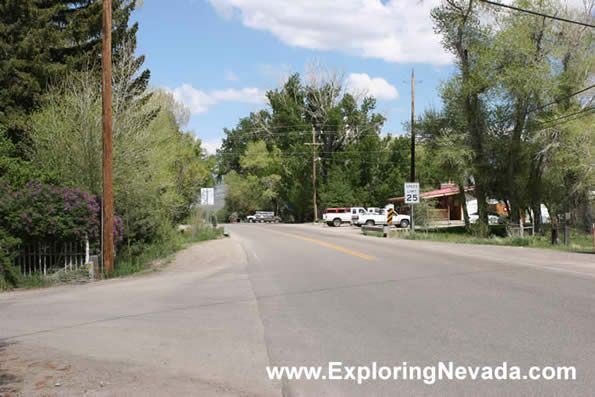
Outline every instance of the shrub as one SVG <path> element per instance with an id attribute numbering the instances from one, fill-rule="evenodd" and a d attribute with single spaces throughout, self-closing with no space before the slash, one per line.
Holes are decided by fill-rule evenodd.
<path id="1" fill-rule="evenodd" d="M 9 289 L 17 286 L 19 278 L 19 271 L 13 263 L 14 257 L 16 253 L 16 248 L 20 242 L 20 240 L 9 235 L 4 229 L 0 227 L 0 290 Z"/>
<path id="2" fill-rule="evenodd" d="M 6 220 L 7 230 L 12 236 L 18 237 L 24 241 L 63 241 L 87 239 L 91 241 L 98 240 L 100 236 L 100 207 L 95 196 L 89 194 L 77 188 L 66 188 L 50 184 L 44 184 L 38 181 L 30 181 L 21 190 L 13 191 L 9 184 L 3 183 L 0 187 L 0 217 Z M 122 220 L 116 217 L 114 228 L 116 242 L 122 240 Z"/>

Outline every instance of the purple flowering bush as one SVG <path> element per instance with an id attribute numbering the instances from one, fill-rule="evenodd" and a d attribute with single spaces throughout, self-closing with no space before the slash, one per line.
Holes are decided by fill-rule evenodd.
<path id="1" fill-rule="evenodd" d="M 44 184 L 38 181 L 30 181 L 21 189 L 13 190 L 9 184 L 0 184 L 0 218 L 5 229 L 12 235 L 26 241 L 57 241 L 80 240 L 87 238 L 92 242 L 98 241 L 100 237 L 100 208 L 96 196 L 90 194 L 77 188 L 67 188 L 49 184 Z M 114 227 L 115 241 L 122 241 L 122 219 L 116 218 Z"/>

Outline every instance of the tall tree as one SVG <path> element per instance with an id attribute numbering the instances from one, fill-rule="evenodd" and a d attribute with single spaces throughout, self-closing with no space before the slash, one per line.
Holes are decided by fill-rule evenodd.
<path id="1" fill-rule="evenodd" d="M 52 1 L 14 0 L 0 0 L 0 126 L 4 127 L 7 135 L 14 144 L 19 144 L 23 141 L 27 115 L 36 107 L 51 77 L 61 69 L 60 65 L 55 64 L 51 49 L 57 47 L 59 40 L 57 28 L 54 18 L 61 7 Z M 19 146 L 17 152 L 22 154 Z"/>
<path id="2" fill-rule="evenodd" d="M 442 35 L 442 41 L 445 48 L 455 55 L 458 71 L 454 79 L 459 86 L 457 98 L 460 102 L 465 124 L 464 129 L 467 135 L 470 146 L 473 152 L 473 174 L 475 185 L 475 192 L 478 203 L 480 234 L 487 235 L 488 229 L 488 211 L 487 200 L 490 189 L 490 164 L 488 160 L 486 119 L 487 115 L 485 94 L 492 85 L 494 70 L 490 67 L 492 61 L 489 51 L 492 45 L 490 28 L 482 25 L 479 17 L 477 0 L 445 0 L 440 6 L 432 10 L 432 17 L 434 21 L 436 32 Z"/>
<path id="3" fill-rule="evenodd" d="M 27 116 L 39 106 L 41 97 L 49 85 L 61 80 L 68 72 L 92 70 L 100 72 L 102 17 L 102 0 L 0 0 L 0 125 L 5 125 L 8 134 L 14 143 L 25 147 L 29 144 L 27 140 Z M 119 62 L 119 58 L 124 57 L 129 60 L 128 54 L 136 49 L 137 22 L 130 27 L 130 17 L 136 5 L 134 0 L 114 0 L 113 5 L 113 50 L 114 62 Z M 144 55 L 130 61 L 136 75 L 130 87 L 132 91 L 147 88 L 150 76 L 149 70 L 140 71 L 144 60 Z"/>

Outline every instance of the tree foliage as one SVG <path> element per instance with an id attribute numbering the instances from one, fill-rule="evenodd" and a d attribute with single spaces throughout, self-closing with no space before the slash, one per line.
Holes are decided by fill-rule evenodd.
<path id="1" fill-rule="evenodd" d="M 195 203 L 200 188 L 212 184 L 210 171 L 204 159 L 200 142 L 187 133 L 182 132 L 177 121 L 180 117 L 180 110 L 169 93 L 162 91 L 151 92 L 146 87 L 135 83 L 138 75 L 137 66 L 130 47 L 128 56 L 122 55 L 114 65 L 113 92 L 113 120 L 114 196 L 116 211 L 123 219 L 127 245 L 137 242 L 150 242 L 159 235 L 162 225 L 181 221 L 190 214 L 191 205 Z M 35 167 L 53 175 L 60 184 L 80 187 L 96 195 L 102 195 L 102 138 L 100 80 L 92 71 L 73 73 L 49 94 L 40 110 L 31 116 L 31 139 L 33 143 L 30 156 Z"/>
<path id="2" fill-rule="evenodd" d="M 28 115 L 39 107 L 43 96 L 49 87 L 63 80 L 72 72 L 92 70 L 98 73 L 101 60 L 102 0 L 0 0 L 0 127 L 4 127 L 8 136 L 17 146 L 19 157 L 26 157 L 23 152 L 29 147 L 28 134 Z M 112 2 L 113 12 L 113 58 L 117 61 L 122 57 L 130 57 L 130 47 L 136 48 L 137 22 L 129 26 L 130 17 L 136 6 L 135 0 L 116 0 Z M 147 87 L 150 75 L 147 69 L 138 74 L 131 86 L 133 90 Z M 144 55 L 133 60 L 135 68 L 139 69 L 144 61 Z"/>
<path id="3" fill-rule="evenodd" d="M 225 130 L 226 137 L 218 154 L 220 172 L 228 185 L 226 207 L 229 213 L 234 212 L 244 215 L 251 211 L 265 209 L 275 210 L 288 219 L 302 221 L 313 218 L 312 188 L 312 144 L 313 136 L 317 144 L 317 172 L 318 208 L 340 205 L 381 205 L 389 197 L 402 193 L 402 184 L 406 178 L 409 153 L 407 138 L 381 137 L 380 132 L 385 120 L 383 116 L 375 112 L 376 102 L 374 98 L 366 97 L 358 99 L 343 90 L 341 77 L 336 74 L 318 70 L 305 81 L 297 74 L 292 75 L 282 87 L 268 92 L 267 96 L 270 107 L 243 118 L 233 130 Z M 264 166 L 267 156 L 275 158 L 274 167 Z M 255 186 L 276 186 L 274 191 L 259 189 Z M 273 180 L 267 180 L 263 175 L 274 176 Z M 260 192 L 253 200 L 253 192 Z M 263 202 L 259 197 L 267 197 Z"/>
<path id="4" fill-rule="evenodd" d="M 576 179 L 571 171 L 564 173 L 563 168 L 552 169 L 555 159 L 562 154 L 558 149 L 567 148 L 566 141 L 574 139 L 573 126 L 568 121 L 584 117 L 588 120 L 581 126 L 586 134 L 592 134 L 592 105 L 584 102 L 589 93 L 585 92 L 583 97 L 572 95 L 590 84 L 593 68 L 592 33 L 585 29 L 528 14 L 495 11 L 476 0 L 446 0 L 432 12 L 436 30 L 442 36 L 444 47 L 456 56 L 457 73 L 442 86 L 443 111 L 436 115 L 426 113 L 421 123 L 424 129 L 424 138 L 434 150 L 447 143 L 451 160 L 460 155 L 459 165 L 468 164 L 464 176 L 474 182 L 479 202 L 480 224 L 487 225 L 486 197 L 497 198 L 506 202 L 513 222 L 518 223 L 523 210 L 531 209 L 535 216 L 536 229 L 541 229 L 541 204 L 551 199 L 545 192 L 546 176 L 554 174 L 560 179 L 567 180 L 566 191 L 580 190 L 583 203 L 588 202 L 588 192 L 594 186 L 584 182 L 589 179 L 584 172 Z M 557 0 L 533 1 L 515 1 L 518 6 L 557 15 L 569 13 Z M 591 19 L 592 3 L 583 13 L 571 10 L 571 17 L 579 19 Z M 548 203 L 553 210 L 561 207 L 563 201 L 568 210 L 570 197 L 557 196 L 555 203 Z M 589 156 L 581 159 L 575 158 L 578 168 L 582 168 Z M 588 151 L 592 149 L 592 142 L 586 140 Z M 444 142 L 445 134 L 451 137 Z"/>

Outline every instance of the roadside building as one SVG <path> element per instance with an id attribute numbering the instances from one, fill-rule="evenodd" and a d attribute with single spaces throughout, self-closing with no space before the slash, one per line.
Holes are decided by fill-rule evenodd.
<path id="1" fill-rule="evenodd" d="M 446 183 L 442 183 L 439 189 L 423 193 L 420 196 L 422 200 L 431 200 L 430 208 L 428 208 L 428 217 L 433 220 L 438 222 L 464 221 L 463 208 L 463 204 L 460 198 L 459 186 L 451 182 Z M 477 201 L 472 194 L 475 188 L 474 186 L 465 186 L 466 203 L 469 213 L 473 213 L 473 211 L 477 211 Z M 396 197 L 387 199 L 397 207 L 401 208 L 401 213 L 408 213 L 407 209 L 403 208 L 404 201 L 404 197 Z"/>
<path id="2" fill-rule="evenodd" d="M 426 192 L 420 195 L 421 199 L 430 201 L 427 215 L 432 221 L 440 223 L 446 222 L 450 224 L 464 221 L 463 204 L 460 197 L 459 186 L 453 182 L 441 183 L 440 189 Z M 472 223 L 476 220 L 478 212 L 478 203 L 474 194 L 475 186 L 465 186 L 465 204 Z M 495 222 L 498 216 L 508 216 L 508 210 L 505 203 L 501 201 L 493 199 L 488 199 L 488 209 L 491 216 Z M 408 205 L 404 204 L 404 197 L 396 197 L 394 198 L 389 198 L 388 202 L 393 203 L 398 210 L 399 213 L 408 214 L 409 210 Z M 549 222 L 549 214 L 547 209 L 542 203 L 541 207 L 542 217 L 542 222 Z"/>

